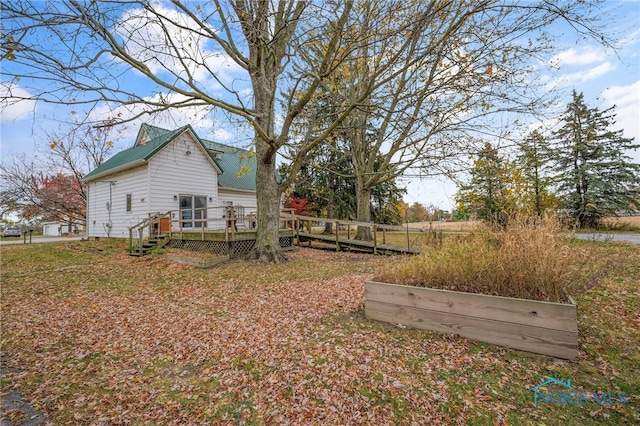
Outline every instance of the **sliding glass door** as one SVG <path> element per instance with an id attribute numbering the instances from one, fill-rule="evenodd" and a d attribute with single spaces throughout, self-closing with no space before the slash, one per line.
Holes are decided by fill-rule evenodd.
<path id="1" fill-rule="evenodd" d="M 181 226 L 184 228 L 201 228 L 206 226 L 207 210 L 206 212 L 207 204 L 207 200 L 206 196 L 192 195 L 180 195 L 180 212 Z"/>

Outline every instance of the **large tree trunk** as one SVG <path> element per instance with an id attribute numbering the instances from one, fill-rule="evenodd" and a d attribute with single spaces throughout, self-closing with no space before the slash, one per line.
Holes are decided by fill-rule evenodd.
<path id="1" fill-rule="evenodd" d="M 265 162 L 263 156 L 258 156 L 257 163 L 256 178 L 260 185 L 260 189 L 257 193 L 258 226 L 257 230 L 256 243 L 252 255 L 252 257 L 262 263 L 279 263 L 287 260 L 280 246 L 279 239 L 280 195 L 278 185 L 275 179 L 275 159 L 273 156 Z"/>
<path id="2" fill-rule="evenodd" d="M 333 174 L 329 174 L 328 179 L 327 186 L 329 190 L 329 200 L 327 204 L 327 219 L 334 219 L 334 201 L 333 197 L 335 193 L 335 177 Z M 325 221 L 325 228 L 323 234 L 333 234 L 333 221 Z M 340 229 L 336 229 L 335 232 L 338 233 Z M 333 157 L 332 159 L 333 163 Z"/>
<path id="3" fill-rule="evenodd" d="M 262 263 L 279 263 L 287 260 L 279 243 L 280 193 L 279 185 L 276 181 L 276 156 L 277 148 L 274 125 L 275 116 L 274 112 L 273 95 L 276 86 L 277 74 L 275 63 L 267 62 L 269 66 L 257 67 L 251 70 L 254 90 L 254 99 L 256 111 L 256 127 L 263 130 L 262 136 L 256 128 L 255 142 L 256 150 L 256 178 L 258 225 L 256 237 L 256 244 L 252 253 L 252 257 Z"/>
<path id="4" fill-rule="evenodd" d="M 262 263 L 279 263 L 287 260 L 279 243 L 280 192 L 278 183 L 276 181 L 276 152 L 274 141 L 263 140 L 257 133 L 255 140 L 256 150 L 256 177 L 258 225 L 256 237 L 256 244 L 252 253 L 252 257 Z M 259 74 L 260 85 L 254 84 L 254 87 L 261 87 L 262 90 L 254 89 L 254 97 L 257 111 L 265 111 L 256 115 L 256 120 L 262 129 L 268 130 L 268 136 L 274 139 L 273 121 L 274 117 L 270 93 L 268 87 L 275 84 L 272 80 L 276 77 L 274 70 L 270 80 Z"/>
<path id="5" fill-rule="evenodd" d="M 371 210 L 370 206 L 371 202 L 371 189 L 364 187 L 359 177 L 356 181 L 356 192 L 357 214 L 357 222 L 371 222 Z M 356 239 L 369 241 L 373 240 L 371 228 L 366 226 L 358 226 L 357 228 Z"/>

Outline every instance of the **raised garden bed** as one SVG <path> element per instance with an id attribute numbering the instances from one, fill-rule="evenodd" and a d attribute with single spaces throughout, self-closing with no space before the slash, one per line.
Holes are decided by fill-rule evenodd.
<path id="1" fill-rule="evenodd" d="M 512 348 L 566 359 L 575 360 L 578 356 L 578 341 L 577 308 L 575 303 L 565 304 L 495 296 L 368 281 L 365 284 L 365 313 L 367 317 L 376 320 L 432 331 L 457 334 L 465 338 Z"/>

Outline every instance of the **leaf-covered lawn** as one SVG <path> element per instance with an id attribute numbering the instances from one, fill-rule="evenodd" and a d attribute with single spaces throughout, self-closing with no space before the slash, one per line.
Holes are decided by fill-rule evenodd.
<path id="1" fill-rule="evenodd" d="M 464 339 L 373 322 L 363 317 L 364 280 L 395 260 L 389 257 L 300 249 L 289 253 L 289 264 L 262 266 L 235 260 L 204 270 L 152 256 L 137 258 L 126 256 L 123 244 L 104 242 L 2 247 L 2 363 L 8 373 L 2 383 L 3 394 L 14 388 L 47 416 L 51 424 L 301 424 L 305 425 L 348 424 L 633 424 L 640 421 L 640 330 L 640 256 L 636 247 L 588 242 L 578 244 L 595 252 L 594 262 L 617 261 L 597 287 L 578 298 L 580 315 L 581 361 L 572 363 L 476 343 Z M 627 405 L 533 406 L 532 387 L 553 376 L 586 391 L 625 392 L 629 398 Z M 17 423 L 19 412 L 2 413 Z"/>

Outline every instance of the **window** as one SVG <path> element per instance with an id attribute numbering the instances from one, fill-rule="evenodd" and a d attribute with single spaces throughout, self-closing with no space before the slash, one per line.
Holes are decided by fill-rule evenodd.
<path id="1" fill-rule="evenodd" d="M 181 226 L 185 228 L 200 228 L 208 226 L 206 220 L 201 220 L 207 218 L 207 197 L 198 195 L 180 195 L 180 212 Z"/>
<path id="2" fill-rule="evenodd" d="M 132 210 L 132 194 L 126 194 L 126 212 L 131 212 Z"/>

